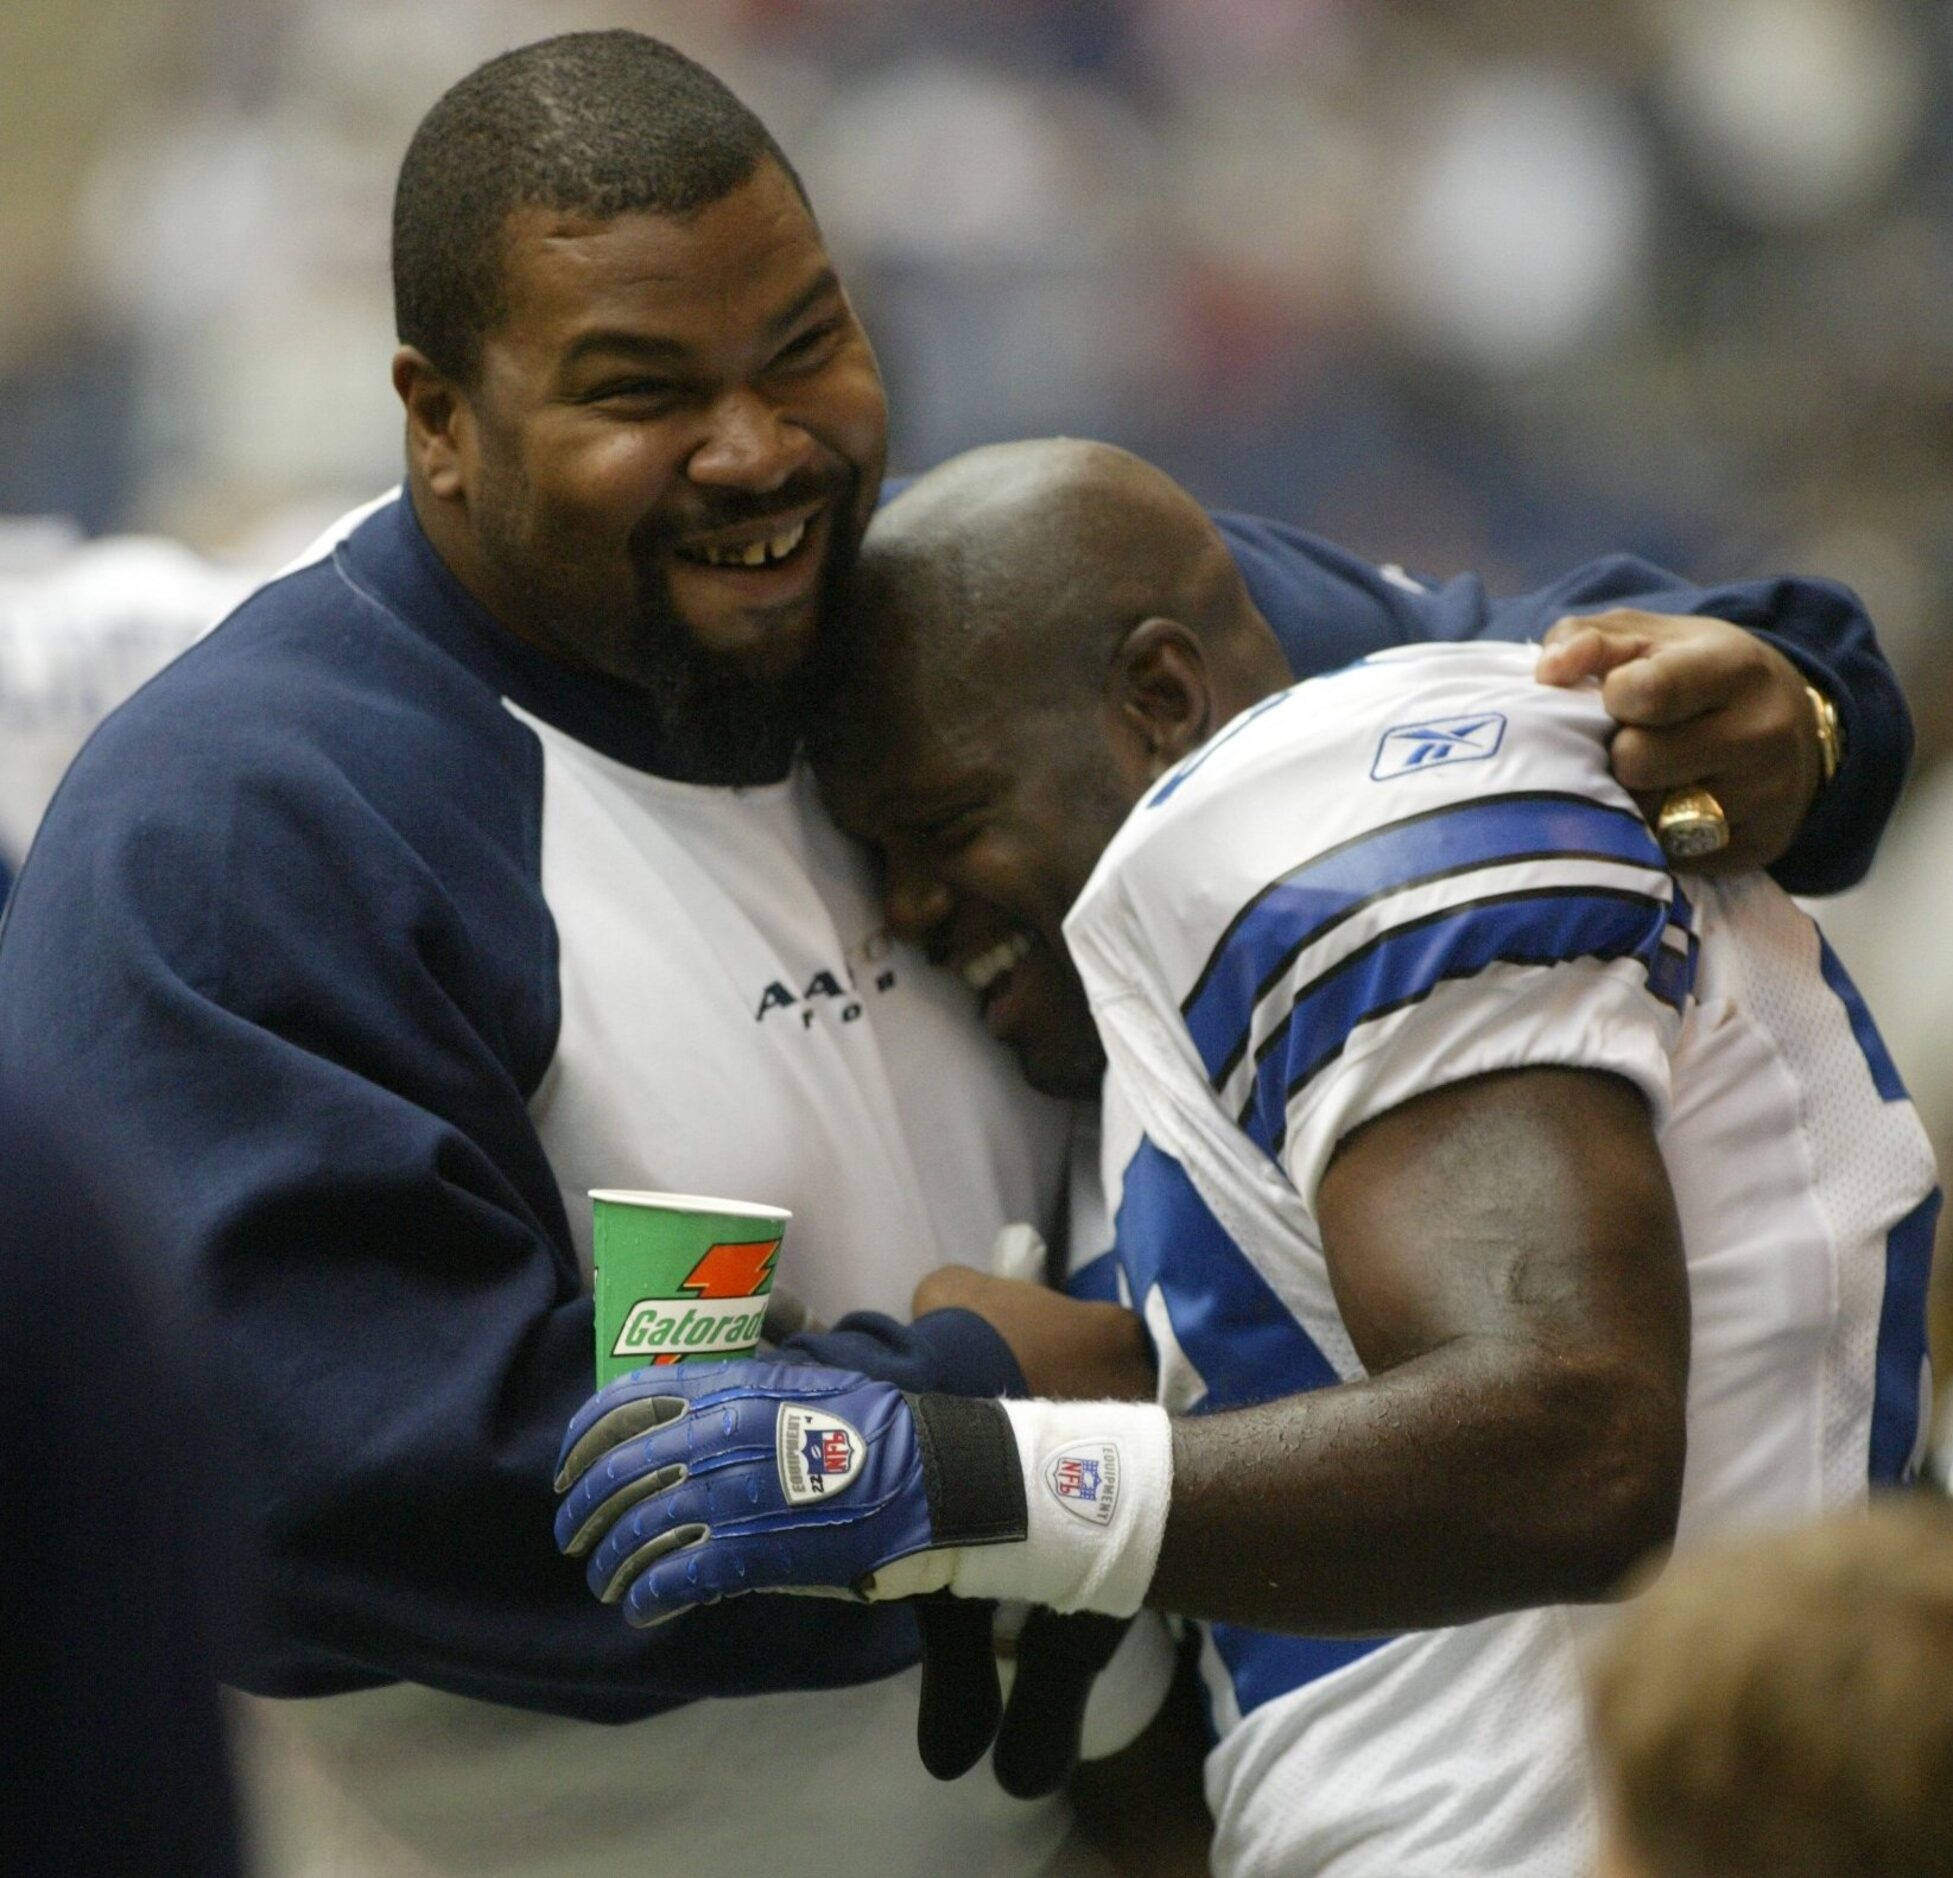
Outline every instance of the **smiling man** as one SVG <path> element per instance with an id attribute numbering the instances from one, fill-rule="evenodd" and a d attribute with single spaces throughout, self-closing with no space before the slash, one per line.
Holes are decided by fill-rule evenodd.
<path id="1" fill-rule="evenodd" d="M 655 710 L 668 773 L 711 784 L 777 779 L 792 759 L 819 619 L 844 578 L 881 482 L 887 416 L 875 360 L 826 254 L 797 181 L 763 133 L 686 165 L 655 194 L 640 178 L 635 200 L 596 184 L 572 207 L 525 203 L 520 182 L 477 218 L 452 214 L 457 164 L 474 158 L 463 104 L 422 134 L 432 158 L 405 169 L 396 215 L 401 334 L 393 379 L 408 413 L 418 515 L 442 561 L 504 628 L 536 648 L 630 688 Z M 654 130 L 691 157 L 682 116 Z"/>
<path id="2" fill-rule="evenodd" d="M 955 1401 L 795 1363 L 750 1362 L 687 1378 L 645 1369 L 599 1393 L 569 1427 L 557 1534 L 598 1593 L 645 1627 L 754 1590 L 844 1591 L 875 1601 L 940 1591 L 1125 1616 L 1145 1604 L 1203 1620 L 1216 1868 L 1234 1878 L 1472 1873 L 1585 1878 L 1596 1850 L 1579 1691 L 1579 1640 L 1629 1567 L 1678 1538 L 1812 1516 L 1906 1477 L 1923 1441 L 1925 1279 L 1939 1199 L 1929 1147 L 1868 1016 L 1811 922 L 1760 875 L 1681 884 L 1606 761 L 1610 721 L 1593 691 L 1538 686 L 1523 647 L 1402 647 L 1298 686 L 1210 519 L 1157 470 L 1104 447 L 1052 442 L 980 450 L 934 470 L 876 519 L 864 551 L 847 685 L 814 753 L 839 819 L 884 850 L 891 921 L 968 979 L 1034 1086 L 1057 1095 L 1104 1088 L 1105 1170 L 1115 1229 L 1097 1276 L 1145 1320 L 1159 1355 L 1159 1401 Z M 988 1311 L 1047 1375 L 1067 1321 L 1093 1333 L 1091 1307 L 967 1273 L 923 1293 Z M 783 1461 L 810 1416 L 846 1446 L 849 1477 L 815 1503 Z"/>
<path id="3" fill-rule="evenodd" d="M 319 1866 L 497 1875 L 777 1863 L 815 1872 L 1030 1873 L 1063 1857 L 1064 1808 L 1007 1802 L 985 1776 L 935 1788 L 914 1763 L 916 1627 L 905 1610 L 771 1599 L 642 1636 L 597 1608 L 549 1544 L 551 1460 L 592 1376 L 589 1188 L 616 1185 L 735 1195 L 793 1209 L 781 1280 L 838 1329 L 804 1348 L 912 1388 L 987 1396 L 1047 1380 L 967 1310 L 901 1323 L 917 1281 L 1021 1219 L 1060 1229 L 1072 1111 L 1027 1093 L 958 981 L 888 934 L 868 857 L 833 825 L 797 758 L 842 582 L 882 480 L 886 420 L 876 368 L 791 167 L 765 130 L 709 73 L 638 34 L 551 39 L 490 61 L 434 104 L 402 162 L 393 234 L 408 478 L 252 599 L 106 724 L 64 783 L 0 928 L 0 1053 L 19 1075 L 80 1082 L 153 1161 L 164 1270 L 209 1294 L 244 1390 L 234 1414 L 261 1466 L 246 1496 L 271 1598 L 263 1645 L 245 1672 L 334 1801 Z M 1896 788 L 1905 717 L 1856 603 L 1820 582 L 1695 591 L 1623 559 L 1502 606 L 1467 578 L 1430 590 L 1284 527 L 1228 518 L 1225 537 L 1288 651 L 1309 670 L 1397 640 L 1541 632 L 1562 612 L 1631 604 L 1671 618 L 1632 698 L 1616 756 L 1637 787 L 1711 779 L 1742 847 L 1820 887 L 1860 868 Z M 1824 787 L 1807 674 L 1845 715 L 1846 766 Z M 1121 1354 L 1138 1341 L 1128 1314 L 1100 1307 Z"/>
<path id="4" fill-rule="evenodd" d="M 892 1843 L 927 1871 L 1043 1870 L 1060 1853 L 1065 1809 L 1013 1803 L 986 1781 L 940 1788 L 915 1765 L 915 1625 L 903 1614 L 797 1610 L 647 1643 L 596 1612 L 548 1545 L 549 1459 L 592 1374 L 589 1188 L 610 1185 L 734 1194 L 794 1210 L 782 1281 L 838 1330 L 812 1347 L 927 1386 L 1019 1388 L 1008 1347 L 968 1313 L 847 1321 L 855 1305 L 902 1313 L 928 1266 L 979 1251 L 1013 1219 L 1057 1227 L 1071 1126 L 1063 1106 L 1026 1099 L 954 984 L 887 939 L 868 862 L 832 826 L 794 760 L 826 612 L 882 481 L 887 416 L 875 363 L 790 169 L 762 126 L 706 72 L 649 39 L 599 33 L 527 47 L 472 74 L 431 110 L 402 163 L 394 237 L 408 488 L 356 515 L 110 721 L 67 780 L 0 942 L 0 1047 L 25 1077 L 58 1062 L 154 1152 L 169 1268 L 211 1292 L 249 1392 L 234 1408 L 263 1467 L 250 1496 L 270 1594 L 266 1640 L 244 1680 L 280 1702 L 262 1724 L 302 1749 L 285 1791 L 333 1795 L 319 1820 L 293 1822 L 305 1859 L 362 1871 L 581 1872 L 641 1863 L 647 1825 L 690 1859 L 732 1870 L 761 1844 L 818 1845 L 829 1870 L 875 1870 Z"/>

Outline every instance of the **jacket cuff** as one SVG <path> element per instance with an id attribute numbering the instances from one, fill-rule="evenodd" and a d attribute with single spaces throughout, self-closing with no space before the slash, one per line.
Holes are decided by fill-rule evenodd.
<path id="1" fill-rule="evenodd" d="M 1028 1396 L 1028 1386 L 1007 1341 L 984 1317 L 963 1308 L 948 1308 L 931 1312 L 906 1325 L 878 1312 L 855 1312 L 844 1317 L 830 1330 L 792 1335 L 777 1346 L 782 1353 L 853 1370 L 912 1393 L 935 1392 L 979 1397 Z"/>
<path id="2" fill-rule="evenodd" d="M 1910 741 L 1868 724 L 1859 699 L 1841 675 L 1798 640 L 1753 628 L 1754 636 L 1778 650 L 1829 698 L 1837 712 L 1845 757 L 1834 778 L 1820 789 L 1788 849 L 1768 870 L 1788 892 L 1810 895 L 1836 893 L 1857 884 L 1868 870 L 1880 835 L 1895 803 L 1909 763 Z"/>

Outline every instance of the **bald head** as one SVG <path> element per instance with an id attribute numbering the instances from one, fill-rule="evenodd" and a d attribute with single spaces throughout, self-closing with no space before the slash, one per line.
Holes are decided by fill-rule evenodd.
<path id="1" fill-rule="evenodd" d="M 1253 606 L 1227 547 L 1200 505 L 1164 473 L 1127 452 L 1102 444 L 1059 439 L 992 445 L 957 456 L 926 475 L 875 517 L 862 551 L 860 600 L 852 622 L 866 664 L 878 666 L 891 656 L 921 659 L 931 675 L 952 679 L 979 662 L 1049 687 L 1102 686 L 1113 653 L 1133 628 L 1151 617 L 1176 620 L 1217 654 L 1275 645 Z"/>
<path id="2" fill-rule="evenodd" d="M 1054 1094 L 1092 1092 L 1103 1063 L 1089 1009 L 1063 943 L 1063 919 L 1110 839 L 1151 781 L 1238 712 L 1290 682 L 1286 664 L 1209 518 L 1172 480 L 1129 454 L 1102 445 L 1056 441 L 976 449 L 931 472 L 875 517 L 863 545 L 841 659 L 845 680 L 810 749 L 836 819 L 883 851 L 890 925 L 966 976 L 994 1033 L 1017 1049 L 1029 1081 Z"/>

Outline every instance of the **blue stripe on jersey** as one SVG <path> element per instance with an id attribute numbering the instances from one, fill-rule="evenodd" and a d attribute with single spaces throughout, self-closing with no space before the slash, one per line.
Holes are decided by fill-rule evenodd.
<path id="1" fill-rule="evenodd" d="M 1936 1188 L 1887 1234 L 1885 1276 L 1876 1345 L 1874 1398 L 1867 1473 L 1873 1484 L 1895 1484 L 1907 1479 L 1919 1433 L 1923 1370 L 1927 1354 L 1926 1298 L 1941 1192 Z M 1908 1093 L 1869 1010 L 1843 964 L 1820 931 L 1820 968 L 1825 982 L 1842 1003 L 1879 1097 L 1889 1104 L 1908 1100 Z"/>
<path id="2" fill-rule="evenodd" d="M 1689 991 L 1693 962 L 1661 944 L 1670 919 L 1666 901 L 1632 892 L 1587 888 L 1525 890 L 1447 909 L 1389 930 L 1303 989 L 1288 1017 L 1267 1039 L 1258 1057 L 1254 1087 L 1239 1118 L 1242 1128 L 1273 1157 L 1285 1141 L 1287 1108 L 1296 1093 L 1343 1051 L 1352 1033 L 1362 1024 L 1420 1001 L 1444 980 L 1471 975 L 1496 962 L 1544 966 L 1581 958 L 1637 958 L 1645 965 L 1653 994 L 1678 1007 Z"/>
<path id="3" fill-rule="evenodd" d="M 1854 1035 L 1866 1059 L 1878 1094 L 1886 1102 L 1906 1101 L 1908 1093 L 1863 998 L 1835 952 L 1820 931 L 1820 967 L 1824 980 L 1844 1006 Z"/>
<path id="4" fill-rule="evenodd" d="M 1601 858 L 1661 869 L 1667 864 L 1644 823 L 1633 813 L 1560 792 L 1526 792 L 1425 811 L 1344 843 L 1265 887 L 1234 917 L 1181 1008 L 1210 1078 L 1217 1086 L 1225 1080 L 1246 1047 L 1253 1012 L 1302 949 L 1379 898 L 1484 866 L 1532 860 Z"/>
<path id="5" fill-rule="evenodd" d="M 1229 1674 L 1241 1712 L 1245 1714 L 1264 1703 L 1329 1674 L 1393 1641 L 1390 1637 L 1320 1638 L 1265 1633 L 1219 1622 L 1209 1624 L 1208 1631 Z"/>
<path id="6" fill-rule="evenodd" d="M 1340 1378 L 1321 1350 L 1225 1232 L 1176 1160 L 1145 1139 L 1125 1172 L 1123 1196 L 1115 1224 L 1115 1252 L 1138 1304 L 1157 1287 L 1181 1349 L 1208 1386 L 1197 1412 L 1236 1407 L 1335 1384 Z M 1391 1639 L 1349 1640 L 1269 1635 L 1237 1626 L 1210 1626 L 1243 1712 L 1343 1666 Z"/>
<path id="7" fill-rule="evenodd" d="M 1648 961 L 1648 983 L 1651 994 L 1678 1011 L 1682 1009 L 1693 986 L 1699 959 L 1700 938 L 1689 928 L 1693 910 L 1681 897 L 1678 891 L 1670 907 L 1666 928 L 1669 932 L 1682 931 L 1685 943 L 1680 949 L 1661 945 Z"/>
<path id="8" fill-rule="evenodd" d="M 1216 1219 L 1176 1159 L 1144 1139 L 1125 1172 L 1123 1194 L 1115 1222 L 1115 1254 L 1124 1268 L 1137 1309 L 1157 1286 L 1179 1345 L 1208 1386 L 1203 1408 L 1238 1406 L 1337 1383 L 1341 1379 L 1320 1349 Z"/>
<path id="9" fill-rule="evenodd" d="M 1878 1330 L 1874 1394 L 1867 1473 L 1872 1484 L 1897 1484 L 1909 1479 L 1920 1429 L 1927 1347 L 1926 1296 L 1941 1195 L 1936 1188 L 1887 1235 L 1885 1283 Z"/>

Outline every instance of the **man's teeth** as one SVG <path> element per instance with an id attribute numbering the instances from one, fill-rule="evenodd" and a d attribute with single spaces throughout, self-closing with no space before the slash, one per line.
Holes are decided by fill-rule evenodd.
<path id="1" fill-rule="evenodd" d="M 981 994 L 1004 973 L 1008 971 L 1028 953 L 1033 943 L 1029 934 L 1019 933 L 1011 936 L 961 966 L 961 975 L 974 992 Z"/>
<path id="2" fill-rule="evenodd" d="M 798 547 L 807 530 L 810 518 L 803 518 L 776 536 L 741 545 L 719 547 L 709 546 L 683 551 L 688 556 L 714 566 L 760 567 L 786 558 Z"/>

